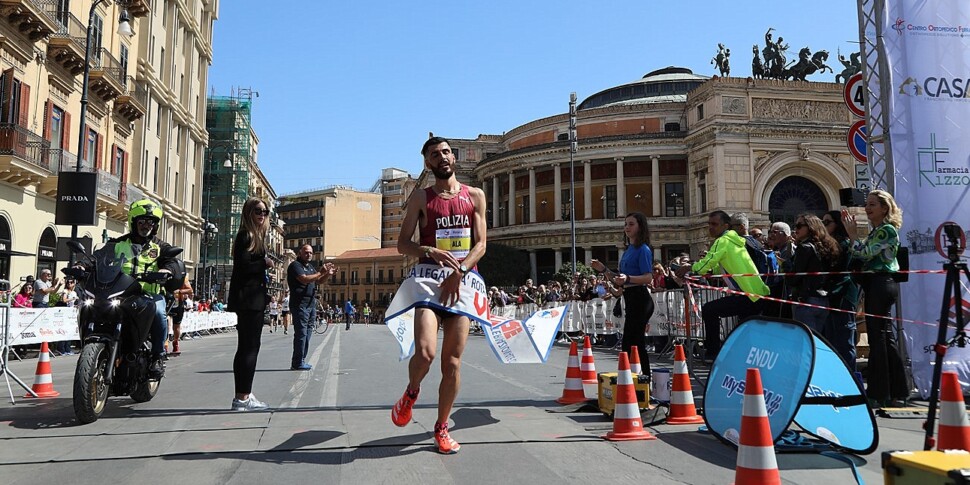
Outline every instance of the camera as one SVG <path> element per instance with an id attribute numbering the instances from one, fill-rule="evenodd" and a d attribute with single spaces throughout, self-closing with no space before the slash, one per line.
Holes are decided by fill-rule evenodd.
<path id="1" fill-rule="evenodd" d="M 952 243 L 956 242 L 960 240 L 962 235 L 962 228 L 958 224 L 954 223 L 945 223 L 943 226 L 943 231 L 949 241 Z"/>

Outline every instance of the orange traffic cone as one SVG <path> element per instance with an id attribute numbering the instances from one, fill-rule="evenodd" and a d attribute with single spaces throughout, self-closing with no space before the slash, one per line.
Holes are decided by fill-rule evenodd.
<path id="1" fill-rule="evenodd" d="M 35 378 L 32 386 L 32 390 L 37 396 L 28 393 L 23 397 L 27 398 L 35 397 L 42 398 L 48 398 L 60 396 L 58 391 L 54 390 L 52 376 L 48 343 L 42 342 L 35 373 Z"/>
<path id="2" fill-rule="evenodd" d="M 970 451 L 970 422 L 967 415 L 962 390 L 957 373 L 952 371 L 944 371 L 942 377 L 940 395 L 940 420 L 939 424 L 937 450 L 956 449 Z"/>
<path id="3" fill-rule="evenodd" d="M 598 397 L 598 388 L 599 384 L 595 367 L 595 363 L 589 336 L 584 336 L 584 342 L 583 353 L 580 367 L 583 387 L 586 398 L 590 399 L 594 399 Z"/>
<path id="4" fill-rule="evenodd" d="M 562 396 L 556 401 L 561 404 L 572 404 L 584 402 L 587 400 L 584 392 L 580 369 L 576 342 L 571 342 L 566 374 Z"/>
<path id="5" fill-rule="evenodd" d="M 735 484 L 740 485 L 756 484 L 762 485 L 781 484 L 780 477 L 776 461 L 769 421 L 766 409 L 760 372 L 757 368 L 748 368 L 746 376 L 736 469 Z"/>
<path id="6" fill-rule="evenodd" d="M 656 440 L 655 436 L 643 429 L 639 408 L 628 357 L 626 352 L 620 352 L 615 396 L 614 423 L 613 431 L 606 434 L 603 438 L 612 441 L 639 440 Z"/>
<path id="7" fill-rule="evenodd" d="M 666 423 L 674 425 L 697 424 L 704 424 L 703 417 L 698 415 L 695 408 L 683 345 L 675 345 L 673 377 L 670 399 L 670 411 Z"/>
<path id="8" fill-rule="evenodd" d="M 638 347 L 634 345 L 635 346 L 631 346 L 630 353 L 630 367 L 632 375 L 639 375 L 643 373 L 638 351 Z"/>

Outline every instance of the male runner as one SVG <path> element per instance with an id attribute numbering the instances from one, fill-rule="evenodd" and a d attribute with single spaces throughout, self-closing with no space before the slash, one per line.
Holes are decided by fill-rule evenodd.
<path id="1" fill-rule="evenodd" d="M 425 142 L 421 152 L 424 157 L 425 167 L 435 176 L 435 184 L 423 190 L 415 191 L 409 200 L 397 247 L 401 254 L 420 258 L 419 264 L 434 264 L 451 270 L 439 285 L 441 292 L 439 301 L 420 304 L 415 308 L 414 323 L 414 354 L 409 363 L 409 383 L 404 394 L 392 409 L 391 418 L 396 426 L 405 426 L 411 421 L 413 405 L 417 399 L 422 381 L 429 371 L 435 356 L 439 324 L 444 332 L 441 354 L 441 369 L 442 377 L 439 387 L 438 414 L 434 429 L 438 452 L 444 454 L 458 453 L 460 446 L 448 433 L 448 420 L 460 386 L 461 359 L 470 326 L 469 318 L 450 310 L 458 301 L 464 275 L 472 270 L 485 253 L 486 243 L 485 195 L 480 189 L 460 184 L 455 177 L 456 159 L 447 139 L 433 136 Z M 412 237 L 417 227 L 420 237 L 420 244 L 413 242 Z"/>

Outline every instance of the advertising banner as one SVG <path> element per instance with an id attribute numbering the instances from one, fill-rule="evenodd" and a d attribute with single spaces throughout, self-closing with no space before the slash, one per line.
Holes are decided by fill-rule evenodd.
<path id="1" fill-rule="evenodd" d="M 721 439 L 735 445 L 739 443 L 746 372 L 747 368 L 759 368 L 762 380 L 766 407 L 773 441 L 777 441 L 793 422 L 811 435 L 850 451 L 867 455 L 877 448 L 878 440 L 875 419 L 867 405 L 862 389 L 841 359 L 824 340 L 814 334 L 803 324 L 793 321 L 755 317 L 746 321 L 735 329 L 725 341 L 711 371 L 704 397 L 705 408 L 704 419 L 710 430 Z"/>
<path id="2" fill-rule="evenodd" d="M 957 222 L 966 232 L 970 227 L 967 211 L 970 188 L 970 138 L 965 135 L 970 126 L 970 13 L 965 3 L 948 0 L 887 0 L 883 28 L 887 59 L 891 73 L 891 94 L 889 127 L 895 171 L 893 194 L 903 211 L 903 226 L 900 232 L 900 244 L 909 247 L 911 269 L 940 269 L 946 260 L 946 241 L 939 229 L 947 221 Z M 916 387 L 925 398 L 931 385 L 934 355 L 927 350 L 936 340 L 941 311 L 944 275 L 920 275 L 899 286 L 905 318 L 923 323 L 905 323 L 904 330 Z M 943 369 L 957 371 L 962 382 L 970 382 L 970 348 L 949 347 Z M 962 303 L 967 308 L 967 289 L 964 285 L 962 294 L 946 305 L 951 306 L 949 324 L 953 324 L 954 304 Z"/>

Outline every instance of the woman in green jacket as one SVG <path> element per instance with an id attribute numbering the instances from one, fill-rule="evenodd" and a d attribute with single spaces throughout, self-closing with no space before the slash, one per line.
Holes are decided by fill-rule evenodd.
<path id="1" fill-rule="evenodd" d="M 868 380 L 867 393 L 872 406 L 894 405 L 909 398 L 904 364 L 899 349 L 899 343 L 893 329 L 890 312 L 898 298 L 899 288 L 892 274 L 900 269 L 895 257 L 900 244 L 898 232 L 902 224 L 902 211 L 889 193 L 881 190 L 874 190 L 867 196 L 865 210 L 872 230 L 864 240 L 854 240 L 848 251 L 851 257 L 862 262 L 865 273 L 862 284 L 869 348 Z M 850 236 L 857 236 L 856 218 L 843 209 L 842 219 Z"/>

